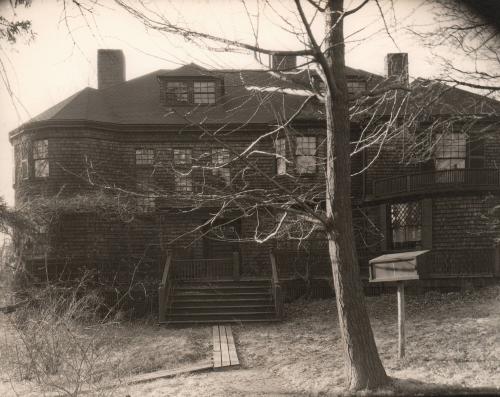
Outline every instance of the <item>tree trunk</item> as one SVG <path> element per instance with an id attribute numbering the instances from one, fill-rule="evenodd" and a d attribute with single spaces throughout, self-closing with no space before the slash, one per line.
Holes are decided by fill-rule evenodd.
<path id="1" fill-rule="evenodd" d="M 343 11 L 343 0 L 329 0 L 326 13 L 326 58 L 329 67 L 326 71 L 328 83 L 326 106 L 327 126 L 327 150 L 326 205 L 328 222 L 327 233 L 340 326 L 346 366 L 347 383 L 350 390 L 373 389 L 390 383 L 382 364 L 376 346 L 365 303 L 364 293 L 359 275 L 359 269 L 356 256 L 352 219 L 350 149 L 350 133 L 347 88 L 345 73 L 345 62 L 342 11 Z"/>

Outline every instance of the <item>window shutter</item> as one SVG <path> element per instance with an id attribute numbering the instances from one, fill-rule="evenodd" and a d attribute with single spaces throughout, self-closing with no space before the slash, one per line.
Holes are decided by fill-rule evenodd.
<path id="1" fill-rule="evenodd" d="M 432 199 L 423 199 L 421 204 L 422 212 L 422 247 L 425 249 L 432 249 Z"/>
<path id="2" fill-rule="evenodd" d="M 473 137 L 473 139 L 468 142 L 469 168 L 476 169 L 485 168 L 485 150 L 484 139 L 482 138 Z"/>
<path id="3" fill-rule="evenodd" d="M 379 204 L 380 222 L 380 231 L 382 235 L 382 238 L 380 242 L 380 249 L 384 252 L 389 250 L 390 244 L 390 235 L 389 237 L 390 230 L 388 210 L 388 204 Z"/>

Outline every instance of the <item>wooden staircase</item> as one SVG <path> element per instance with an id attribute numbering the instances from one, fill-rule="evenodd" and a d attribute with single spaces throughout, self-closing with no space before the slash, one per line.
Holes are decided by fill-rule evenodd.
<path id="1" fill-rule="evenodd" d="M 281 313 L 277 309 L 273 295 L 272 284 L 270 280 L 253 280 L 229 281 L 178 281 L 172 287 L 165 314 L 159 323 L 167 324 L 216 323 L 278 321 Z"/>

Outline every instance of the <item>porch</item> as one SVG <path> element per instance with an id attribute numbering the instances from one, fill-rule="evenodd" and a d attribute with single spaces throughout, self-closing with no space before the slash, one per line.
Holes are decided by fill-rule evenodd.
<path id="1" fill-rule="evenodd" d="M 500 190 L 500 170 L 491 168 L 477 169 L 465 169 L 438 170 L 391 177 L 387 178 L 378 179 L 373 182 L 372 193 L 373 199 L 384 199 L 400 197 L 425 193 L 443 193 L 453 191 L 489 191 Z"/>

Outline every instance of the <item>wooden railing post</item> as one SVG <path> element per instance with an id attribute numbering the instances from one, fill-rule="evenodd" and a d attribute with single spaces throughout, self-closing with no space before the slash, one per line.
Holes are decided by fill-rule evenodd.
<path id="1" fill-rule="evenodd" d="M 279 283 L 279 278 L 276 263 L 276 257 L 274 251 L 270 249 L 270 257 L 272 269 L 272 288 L 274 300 L 275 304 L 276 314 L 278 318 L 283 318 L 283 300 L 280 282 Z"/>
<path id="2" fill-rule="evenodd" d="M 493 272 L 494 276 L 499 277 L 500 277 L 500 245 L 498 242 L 495 248 L 494 270 Z"/>
<path id="3" fill-rule="evenodd" d="M 170 290 L 171 284 L 171 280 L 169 279 L 171 271 L 170 270 L 172 258 L 172 254 L 170 250 L 167 250 L 166 260 L 163 271 L 161 283 L 159 287 L 158 293 L 159 303 L 159 321 L 161 322 L 165 320 L 166 312 L 168 304 L 168 297 Z"/>
<path id="4" fill-rule="evenodd" d="M 233 278 L 235 281 L 239 281 L 240 279 L 240 256 L 238 251 L 234 251 L 236 252 L 233 252 Z"/>

